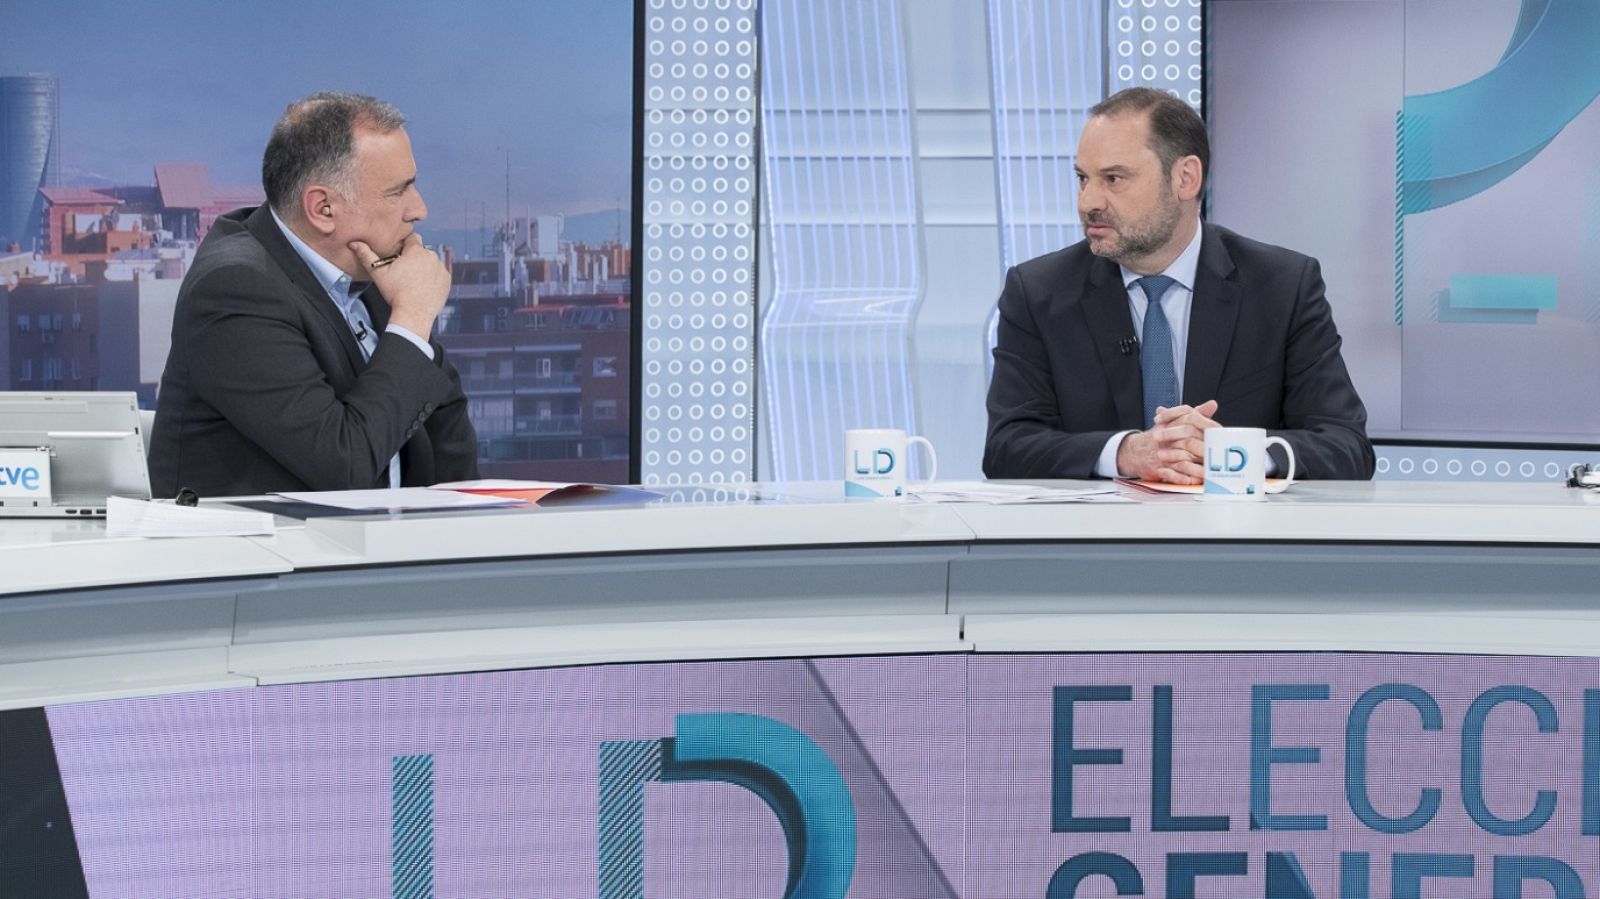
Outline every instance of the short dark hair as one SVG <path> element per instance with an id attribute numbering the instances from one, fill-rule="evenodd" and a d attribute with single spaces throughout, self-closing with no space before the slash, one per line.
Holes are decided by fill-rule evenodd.
<path id="1" fill-rule="evenodd" d="M 319 92 L 290 105 L 276 124 L 265 149 L 262 166 L 262 182 L 268 203 L 282 217 L 293 220 L 301 216 L 299 198 L 308 184 L 325 183 L 350 200 L 355 191 L 354 154 L 354 130 L 360 125 L 386 134 L 404 126 L 405 118 L 393 105 L 366 95 L 340 92 Z"/>
<path id="2" fill-rule="evenodd" d="M 1196 156 L 1202 164 L 1202 181 L 1209 172 L 1209 141 L 1204 121 L 1190 105 L 1166 92 L 1146 87 L 1131 87 L 1116 93 L 1090 108 L 1091 116 L 1115 117 L 1128 112 L 1147 112 L 1150 128 L 1150 148 L 1157 156 L 1168 174 L 1177 160 L 1187 156 Z"/>

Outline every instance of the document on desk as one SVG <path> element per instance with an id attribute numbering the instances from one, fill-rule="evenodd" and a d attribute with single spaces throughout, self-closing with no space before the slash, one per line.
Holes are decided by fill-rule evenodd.
<path id="1" fill-rule="evenodd" d="M 432 484 L 430 490 L 455 492 L 459 494 L 514 499 L 535 503 L 552 494 L 566 492 L 577 492 L 602 489 L 600 485 L 581 483 L 510 479 L 479 479 Z"/>
<path id="2" fill-rule="evenodd" d="M 1117 478 L 1116 483 L 1135 491 L 1152 494 L 1175 494 L 1202 495 L 1204 491 L 1204 484 L 1178 484 L 1129 478 Z M 1293 483 L 1280 478 L 1266 478 L 1268 494 L 1281 492 Z"/>
<path id="3" fill-rule="evenodd" d="M 908 495 L 924 502 L 951 503 L 1022 504 L 1059 503 L 1127 503 L 1135 501 L 1119 493 L 1113 484 L 1102 487 L 1049 487 L 1036 485 L 1000 483 L 981 481 L 938 481 L 924 485 L 908 487 Z"/>
<path id="4" fill-rule="evenodd" d="M 261 512 L 194 506 L 180 506 L 173 503 L 113 497 L 107 498 L 107 537 L 139 536 L 144 537 L 246 536 L 274 534 L 273 515 Z"/>
<path id="5" fill-rule="evenodd" d="M 424 487 L 358 490 L 303 492 L 283 492 L 274 495 L 298 502 L 356 511 L 414 511 L 517 506 L 524 504 L 521 499 L 498 496 L 483 496 Z"/>

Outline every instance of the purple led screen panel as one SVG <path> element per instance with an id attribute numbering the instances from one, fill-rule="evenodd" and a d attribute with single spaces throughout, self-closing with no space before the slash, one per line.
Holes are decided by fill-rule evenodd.
<path id="1" fill-rule="evenodd" d="M 907 657 L 639 664 L 270 687 L 62 706 L 46 710 L 90 896 L 846 896 L 1099 897 L 1119 895 L 1215 898 L 1591 896 L 1600 882 L 1600 673 L 1591 659 L 1282 653 Z"/>

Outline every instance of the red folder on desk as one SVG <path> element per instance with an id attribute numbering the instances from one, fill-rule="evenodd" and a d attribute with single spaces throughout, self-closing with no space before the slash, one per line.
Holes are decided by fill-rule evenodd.
<path id="1" fill-rule="evenodd" d="M 452 482 L 433 485 L 433 489 L 449 490 L 462 493 L 517 499 L 536 504 L 547 497 L 558 494 L 564 497 L 575 496 L 603 489 L 598 485 L 583 483 L 572 483 L 491 479 L 485 480 Z"/>

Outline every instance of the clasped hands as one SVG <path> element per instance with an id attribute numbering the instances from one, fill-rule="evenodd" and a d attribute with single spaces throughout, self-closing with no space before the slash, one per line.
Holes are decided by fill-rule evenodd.
<path id="1" fill-rule="evenodd" d="M 1146 480 L 1191 485 L 1203 483 L 1204 431 L 1221 425 L 1213 419 L 1219 407 L 1215 399 L 1195 406 L 1158 407 L 1151 429 L 1128 434 L 1117 449 L 1117 470 L 1122 476 Z"/>

